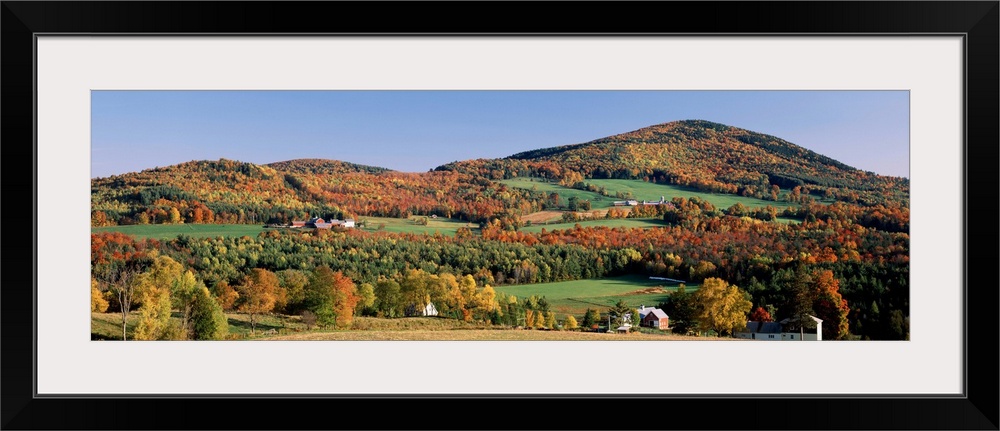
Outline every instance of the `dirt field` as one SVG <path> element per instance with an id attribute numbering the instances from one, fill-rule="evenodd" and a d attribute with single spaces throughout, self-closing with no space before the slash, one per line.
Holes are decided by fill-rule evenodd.
<path id="1" fill-rule="evenodd" d="M 543 223 L 548 221 L 557 220 L 561 219 L 562 212 L 556 211 L 541 211 L 533 213 L 521 217 L 522 222 Z"/>
<path id="2" fill-rule="evenodd" d="M 557 221 L 561 221 L 561 219 L 563 212 L 559 211 L 539 211 L 521 217 L 522 222 L 530 222 L 534 224 Z M 600 209 L 584 212 L 577 212 L 577 215 L 583 218 L 595 218 L 600 219 L 604 217 L 608 211 L 607 209 Z"/>

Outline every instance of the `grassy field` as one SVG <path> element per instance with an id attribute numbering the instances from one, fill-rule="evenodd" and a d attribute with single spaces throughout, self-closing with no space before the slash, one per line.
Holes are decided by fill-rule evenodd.
<path id="1" fill-rule="evenodd" d="M 770 205 L 777 208 L 782 208 L 790 204 L 786 202 L 776 202 L 735 195 L 710 193 L 687 187 L 652 183 L 637 180 L 615 179 L 589 179 L 584 182 L 598 186 L 602 186 L 612 195 L 618 192 L 629 193 L 638 201 L 658 201 L 662 195 L 668 202 L 675 197 L 689 198 L 695 196 L 710 202 L 719 209 L 726 209 L 738 202 L 749 208 L 758 208 Z M 567 188 L 554 183 L 534 178 L 517 178 L 500 181 L 511 186 L 526 189 L 536 189 L 547 193 L 558 192 L 562 203 L 572 195 L 582 200 L 591 200 L 593 210 L 603 211 L 611 207 L 616 198 L 604 197 L 597 193 Z M 654 220 L 630 220 L 598 221 L 581 222 L 582 226 L 594 225 L 599 226 L 652 227 L 662 225 Z M 550 220 L 558 217 L 558 213 L 551 214 L 547 211 L 536 214 Z M 776 221 L 786 223 L 799 223 L 800 219 L 780 217 Z M 568 227 L 572 227 L 574 223 L 559 223 L 560 227 L 552 226 L 544 226 L 548 230 Z M 527 232 L 539 232 L 543 226 L 536 225 L 523 229 Z M 833 201 L 818 199 L 819 202 L 828 203 Z"/>
<path id="2" fill-rule="evenodd" d="M 627 193 L 631 192 L 636 200 L 658 201 L 662 195 L 668 202 L 674 197 L 681 197 L 688 198 L 696 196 L 711 203 L 720 209 L 728 208 L 736 203 L 740 203 L 747 207 L 762 207 L 769 205 L 781 207 L 782 203 L 735 195 L 709 193 L 686 187 L 652 183 L 636 180 L 614 179 L 587 179 L 587 183 L 605 187 L 608 192 L 613 195 L 617 192 Z"/>
<path id="3" fill-rule="evenodd" d="M 573 314 L 579 320 L 589 307 L 604 312 L 620 300 L 635 307 L 642 305 L 655 306 L 666 299 L 670 293 L 677 290 L 678 284 L 655 280 L 651 280 L 646 276 L 631 275 L 626 276 L 597 279 L 509 286 L 494 286 L 497 291 L 524 298 L 534 295 L 539 297 L 544 296 L 560 320 L 567 314 Z M 686 291 L 690 292 L 698 287 L 694 284 L 686 284 Z"/>
<path id="4" fill-rule="evenodd" d="M 254 237 L 266 229 L 261 225 L 231 224 L 159 224 L 155 225 L 131 225 L 91 228 L 92 233 L 117 231 L 140 238 L 172 239 L 182 234 L 194 237 L 228 237 L 249 236 Z M 426 226 L 416 224 L 417 216 L 406 219 L 375 217 L 360 217 L 368 223 L 362 230 L 375 231 L 383 223 L 385 231 L 422 234 L 433 234 L 439 231 L 442 235 L 453 236 L 458 228 L 468 226 L 478 233 L 478 225 L 457 220 L 440 218 L 434 219 L 429 219 Z"/>
<path id="5" fill-rule="evenodd" d="M 596 220 L 585 220 L 577 222 L 538 224 L 520 228 L 520 231 L 532 233 L 539 233 L 543 228 L 548 231 L 559 229 L 572 229 L 578 222 L 582 227 L 605 226 L 609 227 L 644 228 L 668 226 L 662 219 L 598 219 Z"/>
<path id="6" fill-rule="evenodd" d="M 438 232 L 446 236 L 454 236 L 457 230 L 462 227 L 469 227 L 474 233 L 479 231 L 478 224 L 453 219 L 439 218 L 428 218 L 428 225 L 421 225 L 417 224 L 417 220 L 425 216 L 412 216 L 408 219 L 380 217 L 371 217 L 365 216 L 359 218 L 359 222 L 364 220 L 365 224 L 362 229 L 368 231 L 375 231 L 384 226 L 383 231 L 401 233 L 432 234 Z"/>
<path id="7" fill-rule="evenodd" d="M 606 197 L 596 193 L 568 188 L 561 186 L 556 183 L 548 182 L 542 179 L 532 178 L 515 178 L 513 179 L 501 180 L 500 182 L 509 186 L 523 189 L 543 191 L 547 194 L 554 192 L 558 193 L 560 197 L 560 206 L 566 206 L 570 197 L 576 197 L 580 200 L 589 200 L 593 209 L 606 209 L 610 207 L 615 199 L 610 197 Z"/>
<path id="8" fill-rule="evenodd" d="M 231 224 L 159 224 L 155 225 L 129 225 L 91 228 L 93 233 L 117 231 L 140 238 L 169 239 L 175 238 L 182 234 L 194 237 L 218 237 L 249 236 L 254 237 L 264 230 L 263 225 Z"/>

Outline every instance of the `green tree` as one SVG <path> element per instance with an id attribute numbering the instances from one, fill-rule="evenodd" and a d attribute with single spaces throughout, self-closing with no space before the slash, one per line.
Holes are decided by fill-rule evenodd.
<path id="1" fill-rule="evenodd" d="M 590 330 L 591 329 L 596 329 L 600 322 L 600 313 L 595 309 L 588 308 L 585 313 L 582 323 L 583 328 Z"/>
<path id="2" fill-rule="evenodd" d="M 670 325 L 673 332 L 684 334 L 692 331 L 696 331 L 700 330 L 696 317 L 694 301 L 692 299 L 692 293 L 686 291 L 686 286 L 682 283 L 677 290 L 671 293 L 665 302 L 660 304 L 660 308 L 670 317 Z"/>
<path id="3" fill-rule="evenodd" d="M 791 331 L 798 331 L 815 326 L 815 321 L 808 317 L 817 314 L 814 310 L 814 305 L 818 299 L 817 290 L 814 285 L 814 279 L 811 273 L 807 271 L 805 265 L 799 264 L 793 273 L 784 272 L 776 282 L 782 286 L 785 294 L 785 300 L 780 309 L 789 320 L 786 328 Z"/>
<path id="4" fill-rule="evenodd" d="M 389 279 L 379 279 L 376 283 L 374 289 L 375 300 L 374 305 L 376 312 L 384 317 L 393 318 L 403 316 L 404 311 L 400 291 L 400 285 L 396 281 Z"/>
<path id="5" fill-rule="evenodd" d="M 626 325 L 631 325 L 638 322 L 631 322 L 633 308 L 625 303 L 623 300 L 619 300 L 613 307 L 609 308 L 608 312 L 611 319 L 611 324 L 614 329 L 615 328 Z"/>
<path id="6" fill-rule="evenodd" d="M 200 286 L 193 298 L 191 314 L 192 324 L 192 338 L 196 340 L 222 340 L 226 338 L 228 334 L 228 320 L 222 308 L 206 287 Z"/>
<path id="7" fill-rule="evenodd" d="M 894 309 L 889 312 L 888 339 L 899 340 L 909 340 L 909 319 L 905 316 L 901 310 Z"/>
<path id="8" fill-rule="evenodd" d="M 360 314 L 369 315 L 374 314 L 375 295 L 374 290 L 374 286 L 370 283 L 362 283 L 358 288 L 359 301 L 357 305 Z"/>
<path id="9" fill-rule="evenodd" d="M 296 313 L 302 309 L 305 298 L 305 288 L 309 282 L 309 277 L 305 272 L 294 269 L 287 269 L 275 272 L 279 279 L 280 286 L 285 289 L 286 294 L 284 311 L 288 313 Z"/>

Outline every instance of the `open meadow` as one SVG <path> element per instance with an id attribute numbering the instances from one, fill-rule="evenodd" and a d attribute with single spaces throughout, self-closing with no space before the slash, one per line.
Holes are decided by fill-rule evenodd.
<path id="1" fill-rule="evenodd" d="M 782 207 L 782 203 L 731 194 L 710 193 L 688 187 L 653 183 L 637 180 L 615 179 L 586 179 L 586 183 L 605 188 L 607 192 L 613 195 L 618 192 L 625 194 L 631 193 L 634 199 L 640 201 L 658 201 L 662 195 L 667 202 L 676 196 L 685 198 L 696 197 L 712 203 L 717 209 L 725 209 L 739 202 L 748 208 L 755 208 L 767 206 Z"/>
<path id="2" fill-rule="evenodd" d="M 255 237 L 265 229 L 259 224 L 149 224 L 147 225 L 127 225 L 90 228 L 92 233 L 103 232 L 119 232 L 139 238 L 150 238 L 163 240 L 175 238 L 180 235 L 187 235 L 193 237 L 233 237 L 248 236 Z"/>
<path id="3" fill-rule="evenodd" d="M 626 228 L 641 228 L 662 227 L 668 225 L 663 220 L 650 218 L 628 218 L 624 219 L 606 219 L 584 220 L 573 222 L 538 224 L 534 224 L 518 229 L 523 232 L 534 233 L 540 233 L 544 228 L 547 232 L 559 229 L 573 229 L 577 223 L 582 227 L 594 227 L 603 226 L 613 228 L 621 227 Z"/>
<path id="4" fill-rule="evenodd" d="M 644 276 L 630 275 L 626 276 L 595 279 L 494 287 L 496 291 L 523 298 L 532 296 L 544 297 L 560 320 L 570 313 L 580 320 L 588 308 L 596 309 L 603 313 L 620 300 L 629 305 L 637 308 L 642 305 L 654 307 L 666 300 L 670 293 L 676 291 L 679 285 L 678 283 L 659 280 L 652 280 Z M 697 289 L 697 284 L 689 284 L 684 288 L 689 292 Z"/>
<path id="5" fill-rule="evenodd" d="M 556 183 L 550 182 L 540 178 L 521 178 L 517 178 L 502 180 L 500 182 L 509 186 L 524 189 L 548 193 L 558 193 L 560 197 L 560 205 L 565 207 L 570 197 L 575 197 L 581 201 L 586 200 L 591 202 L 591 209 L 607 209 L 613 205 L 614 198 L 603 196 L 597 193 L 564 187 Z"/>
<path id="6" fill-rule="evenodd" d="M 459 228 L 466 227 L 478 233 L 478 224 L 454 219 L 450 219 L 441 217 L 433 218 L 426 216 L 412 216 L 406 219 L 400 218 L 378 217 L 363 216 L 357 221 L 364 224 L 361 228 L 366 231 L 376 231 L 383 230 L 387 232 L 402 233 L 427 234 L 432 234 L 439 233 L 446 236 L 454 236 Z M 426 225 L 420 224 L 421 219 L 426 219 Z"/>

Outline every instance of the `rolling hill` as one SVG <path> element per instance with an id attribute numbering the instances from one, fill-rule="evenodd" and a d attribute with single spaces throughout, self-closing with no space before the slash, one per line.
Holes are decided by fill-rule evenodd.
<path id="1" fill-rule="evenodd" d="M 883 176 L 860 170 L 776 137 L 725 125 L 701 120 L 688 120 L 660 124 L 584 143 L 540 149 L 518 153 L 503 159 L 462 161 L 437 168 L 495 177 L 537 176 L 559 180 L 563 185 L 574 186 L 588 178 L 606 179 L 610 178 L 637 179 L 693 187 L 707 191 L 767 198 L 775 185 L 783 189 L 805 188 L 805 192 L 863 204 L 885 203 L 891 201 L 904 204 L 908 199 L 909 180 L 905 178 Z"/>
<path id="2" fill-rule="evenodd" d="M 503 184 L 499 180 L 520 177 L 539 177 L 559 182 L 562 186 L 599 191 L 588 179 L 629 179 L 682 186 L 713 193 L 727 193 L 776 201 L 780 199 L 803 204 L 812 198 L 834 199 L 863 206 L 880 205 L 907 207 L 909 182 L 906 178 L 881 176 L 855 168 L 773 136 L 701 120 L 689 120 L 660 124 L 583 143 L 521 152 L 502 159 L 477 159 L 450 163 L 423 173 L 403 173 L 384 168 L 323 159 L 299 159 L 260 165 L 232 160 L 196 161 L 92 180 L 93 226 L 164 222 L 176 217 L 188 222 L 233 223 L 283 222 L 312 215 L 341 218 L 359 215 L 397 217 L 422 214 L 473 221 L 527 214 L 542 209 L 544 196 Z"/>

